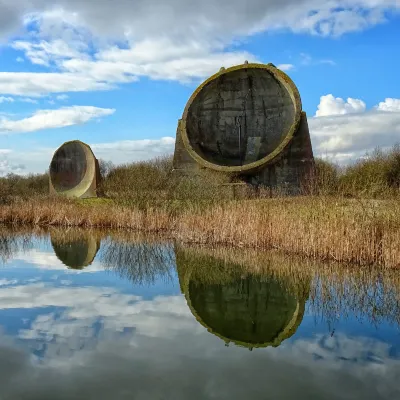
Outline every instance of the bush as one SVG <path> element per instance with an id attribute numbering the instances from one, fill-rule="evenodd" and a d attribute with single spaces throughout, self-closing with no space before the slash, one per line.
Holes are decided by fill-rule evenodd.
<path id="1" fill-rule="evenodd" d="M 339 174 L 340 170 L 337 165 L 329 161 L 320 158 L 316 158 L 315 161 L 314 173 L 312 177 L 312 185 L 311 189 L 313 194 L 322 195 L 332 195 L 337 194 L 338 190 L 339 178 Z"/>
<path id="2" fill-rule="evenodd" d="M 110 161 L 99 160 L 99 164 L 102 181 L 98 190 L 116 203 L 144 208 L 157 205 L 169 206 L 173 203 L 179 207 L 184 203 L 208 204 L 222 202 L 233 198 L 233 188 L 226 184 L 234 182 L 239 178 L 207 169 L 199 169 L 196 173 L 186 176 L 173 172 L 173 156 L 166 156 L 150 160 L 116 166 Z M 385 151 L 377 149 L 371 154 L 346 167 L 342 168 L 327 160 L 316 158 L 314 172 L 305 184 L 305 194 L 352 197 L 387 198 L 399 195 L 400 181 L 400 145 L 395 145 L 392 149 Z M 0 180 L 0 202 L 4 203 L 16 198 L 27 198 L 37 196 L 47 195 L 49 190 L 48 173 L 25 176 L 10 174 Z M 238 185 L 236 190 L 245 194 L 241 198 L 273 196 L 277 195 L 268 190 L 249 190 Z"/>
<path id="3" fill-rule="evenodd" d="M 4 177 L 0 178 L 0 203 L 4 203 L 9 201 L 14 198 L 20 197 L 18 198 L 26 199 L 31 197 L 47 195 L 49 192 L 49 177 L 47 173 L 42 174 L 33 174 L 26 176 L 22 176 L 15 174 L 9 174 Z"/>
<path id="4" fill-rule="evenodd" d="M 370 155 L 367 154 L 364 158 L 348 166 L 340 176 L 339 184 L 341 193 L 350 193 L 355 196 L 379 198 L 391 197 L 397 195 L 400 183 L 400 150 L 397 144 L 393 148 L 385 152 L 378 148 Z"/>
<path id="5" fill-rule="evenodd" d="M 223 174 L 207 170 L 199 170 L 197 175 L 183 176 L 173 172 L 173 158 L 168 156 L 147 161 L 121 165 L 110 170 L 103 181 L 101 186 L 105 195 L 119 203 L 141 205 L 155 204 L 166 201 L 185 200 L 205 200 L 209 201 L 213 200 L 222 199 L 224 190 L 221 189 L 221 184 L 229 182 L 230 178 Z"/>

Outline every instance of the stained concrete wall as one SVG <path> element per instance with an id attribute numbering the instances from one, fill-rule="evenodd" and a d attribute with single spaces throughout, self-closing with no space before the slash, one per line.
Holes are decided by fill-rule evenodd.
<path id="1" fill-rule="evenodd" d="M 258 160 L 273 152 L 282 141 L 295 121 L 295 106 L 292 95 L 286 86 L 278 80 L 266 69 L 241 69 L 221 75 L 204 86 L 195 97 L 188 110 L 186 126 L 189 141 L 194 150 L 206 160 L 222 166 L 236 166 L 248 164 Z"/>
<path id="2" fill-rule="evenodd" d="M 275 189 L 279 189 L 288 194 L 296 194 L 300 193 L 312 174 L 314 166 L 314 161 L 310 135 L 306 115 L 303 111 L 298 131 L 295 132 L 292 140 L 283 152 L 272 163 L 262 166 L 258 171 L 248 174 L 242 176 L 243 181 L 256 186 L 260 185 Z M 175 173 L 186 175 L 190 175 L 202 168 L 190 155 L 186 149 L 181 138 L 180 124 L 179 121 L 176 136 L 175 150 L 173 164 Z"/>

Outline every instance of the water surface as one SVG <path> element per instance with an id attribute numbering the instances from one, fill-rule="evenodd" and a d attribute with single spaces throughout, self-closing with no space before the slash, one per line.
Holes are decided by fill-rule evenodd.
<path id="1" fill-rule="evenodd" d="M 2 229 L 0 235 L 0 399 L 274 399 L 400 399 L 400 301 L 400 272 L 334 265 L 328 266 L 271 253 L 192 247 L 160 240 L 140 238 L 131 234 L 55 230 L 23 234 Z"/>

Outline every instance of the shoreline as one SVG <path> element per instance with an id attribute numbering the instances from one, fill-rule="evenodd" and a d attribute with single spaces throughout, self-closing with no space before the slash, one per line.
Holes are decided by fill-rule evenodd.
<path id="1" fill-rule="evenodd" d="M 189 205 L 172 205 L 167 203 L 153 207 L 129 207 L 98 199 L 86 201 L 68 200 L 57 198 L 43 198 L 17 202 L 0 206 L 0 223 L 9 226 L 79 228 L 89 228 L 119 230 L 155 234 L 187 244 L 226 246 L 262 250 L 274 249 L 284 253 L 320 260 L 361 265 L 377 265 L 387 268 L 400 268 L 400 203 L 396 201 L 355 201 L 347 199 L 301 197 L 276 199 L 234 201 L 212 204 L 206 207 L 194 203 Z"/>

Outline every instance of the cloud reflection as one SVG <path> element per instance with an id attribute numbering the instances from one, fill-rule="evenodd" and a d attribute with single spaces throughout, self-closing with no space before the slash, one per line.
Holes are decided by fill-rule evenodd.
<path id="1" fill-rule="evenodd" d="M 184 295 L 166 295 L 160 288 L 154 296 L 145 297 L 136 293 L 138 283 L 154 282 L 171 268 L 171 247 L 107 239 L 103 248 L 105 253 L 99 255 L 92 265 L 108 265 L 109 269 L 132 282 L 132 292 L 123 292 L 110 281 L 109 285 L 87 286 L 81 280 L 85 274 L 74 275 L 75 284 L 57 287 L 55 283 L 33 282 L 22 284 L 18 278 L 5 280 L 0 290 L 0 321 L 6 331 L 0 335 L 0 399 L 126 399 L 263 399 L 267 398 L 326 399 L 393 399 L 399 397 L 400 361 L 394 348 L 400 343 L 397 337 L 388 343 L 376 337 L 350 335 L 339 331 L 332 337 L 316 326 L 316 332 L 299 330 L 275 348 L 271 347 L 251 351 L 235 346 L 226 347 L 224 341 L 208 331 L 193 315 Z M 227 264 L 201 257 L 194 252 L 181 254 L 176 251 L 181 290 L 185 293 L 185 277 L 190 276 L 188 285 L 196 283 L 197 290 L 212 286 L 213 290 L 202 292 L 214 297 L 227 292 L 215 289 L 216 285 L 226 285 L 230 288 L 233 281 L 247 282 L 253 274 L 237 266 L 240 276 L 227 274 Z M 254 308 L 254 299 L 267 301 L 265 296 L 246 296 L 258 290 L 256 285 L 251 285 L 249 291 L 229 292 L 232 297 L 223 297 L 221 302 L 209 302 L 205 310 L 214 312 L 213 305 L 230 310 L 230 301 L 244 299 Z M 63 265 L 53 254 L 37 249 L 24 254 L 34 269 L 45 263 Z M 289 303 L 308 292 L 310 281 L 303 279 L 302 287 L 296 280 L 281 276 L 280 283 L 286 282 Z M 22 320 L 14 323 L 14 331 L 8 331 L 6 315 L 11 313 Z M 48 257 L 37 264 L 31 256 L 41 252 Z M 194 276 L 192 268 L 197 266 Z M 222 313 L 220 319 L 227 317 Z"/>

